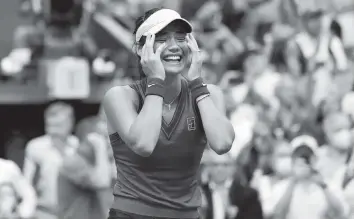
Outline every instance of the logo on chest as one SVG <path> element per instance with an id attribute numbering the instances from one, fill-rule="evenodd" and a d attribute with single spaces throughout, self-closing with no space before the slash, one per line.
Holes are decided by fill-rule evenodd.
<path id="1" fill-rule="evenodd" d="M 195 117 L 188 117 L 187 119 L 187 123 L 188 131 L 192 131 L 196 130 L 196 124 Z"/>

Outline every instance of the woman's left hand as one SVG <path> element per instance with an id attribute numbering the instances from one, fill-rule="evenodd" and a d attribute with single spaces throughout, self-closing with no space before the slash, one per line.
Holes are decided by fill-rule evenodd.
<path id="1" fill-rule="evenodd" d="M 202 54 L 199 48 L 196 40 L 192 34 L 190 32 L 186 37 L 187 44 L 191 52 L 192 58 L 191 64 L 186 76 L 186 78 L 190 81 L 191 81 L 199 77 L 201 77 L 202 68 L 203 60 Z"/>

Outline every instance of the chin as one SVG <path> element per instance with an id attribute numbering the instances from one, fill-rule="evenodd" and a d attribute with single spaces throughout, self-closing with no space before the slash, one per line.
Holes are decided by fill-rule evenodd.
<path id="1" fill-rule="evenodd" d="M 182 74 L 183 70 L 184 72 L 185 66 L 185 65 L 181 63 L 182 64 L 174 65 L 168 64 L 164 64 L 164 68 L 167 75 L 175 75 Z"/>

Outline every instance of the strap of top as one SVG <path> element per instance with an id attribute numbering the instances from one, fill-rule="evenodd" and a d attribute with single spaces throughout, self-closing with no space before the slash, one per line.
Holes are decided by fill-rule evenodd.
<path id="1" fill-rule="evenodd" d="M 135 90 L 138 95 L 139 99 L 138 112 L 140 112 L 142 108 L 144 102 L 145 96 L 146 83 L 146 79 L 144 79 L 135 82 L 129 85 L 131 88 Z"/>

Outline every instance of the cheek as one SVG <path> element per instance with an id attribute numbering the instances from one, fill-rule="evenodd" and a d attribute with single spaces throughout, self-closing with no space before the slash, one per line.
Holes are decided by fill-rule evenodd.
<path id="1" fill-rule="evenodd" d="M 157 49 L 161 44 L 162 46 L 162 42 L 155 42 L 153 46 L 154 53 L 155 53 Z"/>
<path id="2" fill-rule="evenodd" d="M 182 41 L 184 42 L 177 42 L 178 45 L 181 49 L 185 55 L 189 55 L 190 51 L 190 50 L 186 41 Z"/>

